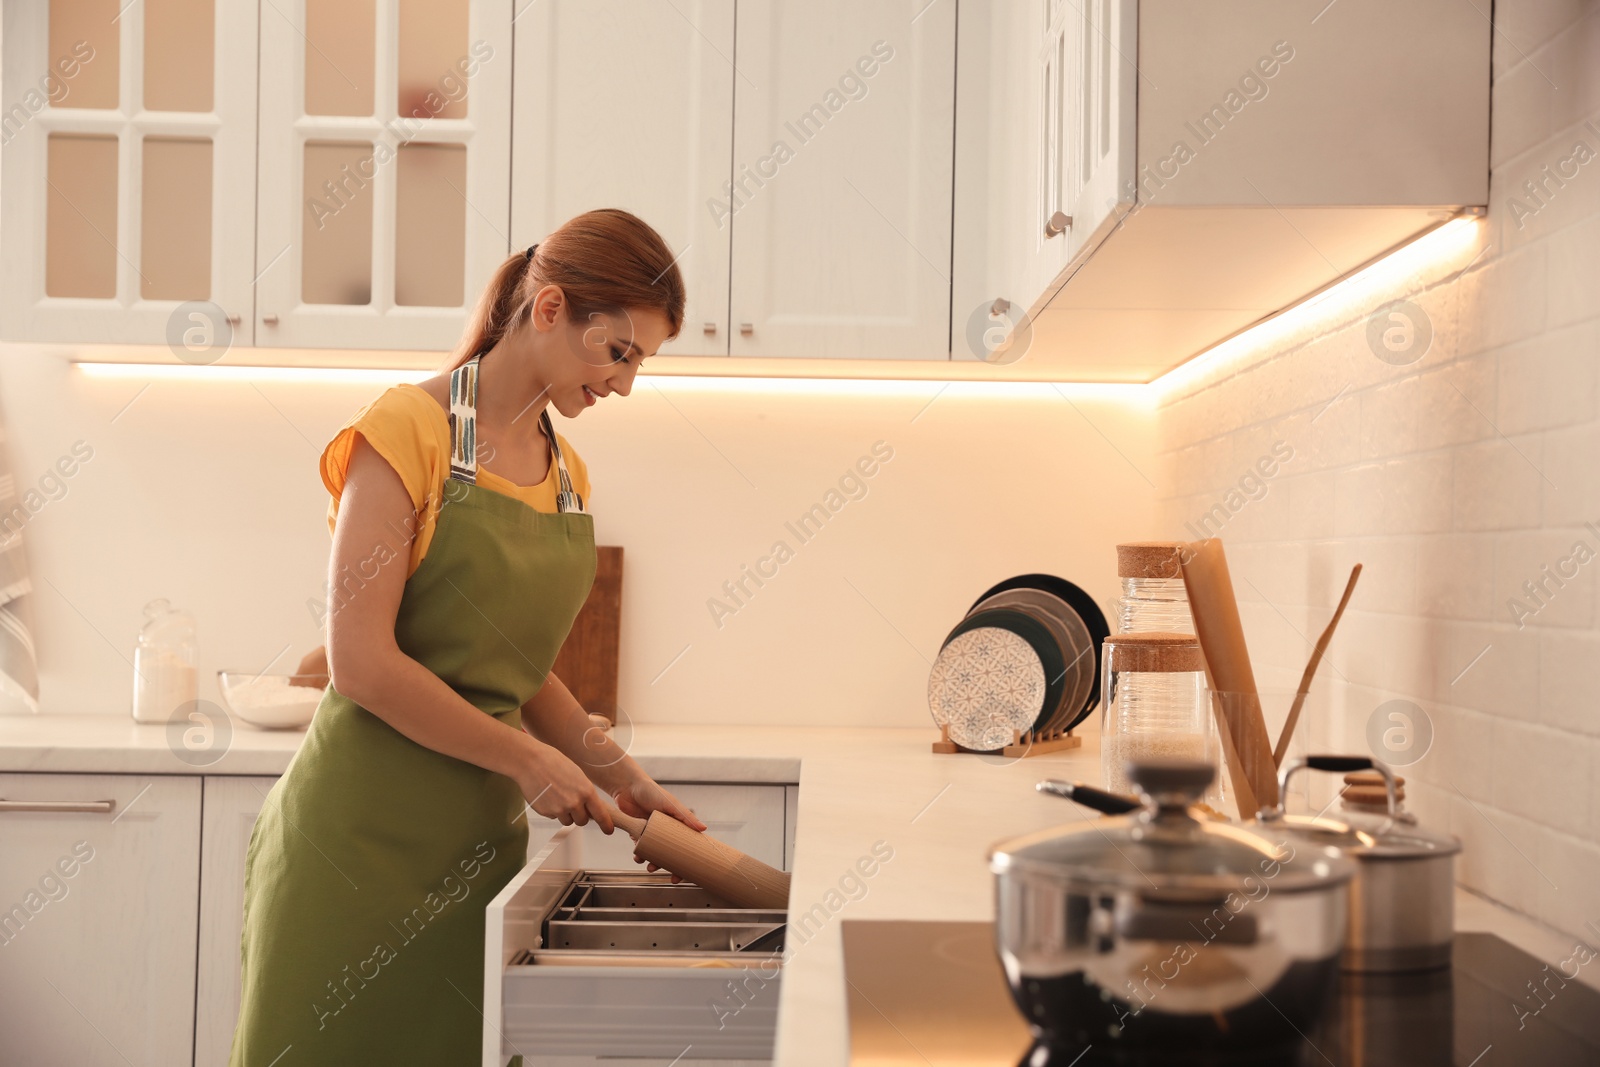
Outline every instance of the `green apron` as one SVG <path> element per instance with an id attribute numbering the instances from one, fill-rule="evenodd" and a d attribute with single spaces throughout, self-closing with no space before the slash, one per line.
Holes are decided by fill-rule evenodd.
<path id="1" fill-rule="evenodd" d="M 234 1067 L 373 1064 L 435 1066 L 481 1063 L 485 906 L 526 862 L 525 802 L 514 780 L 420 746 L 330 687 L 290 768 L 269 793 L 248 848 L 242 952 L 242 1002 L 229 1063 Z M 395 626 L 398 645 L 480 710 L 520 729 L 520 707 L 539 690 L 590 588 L 596 565 L 592 518 L 575 492 L 547 413 L 541 416 L 560 479 L 559 514 L 550 514 L 476 485 L 475 411 L 477 359 L 451 375 L 452 469 L 427 555 L 406 583 Z"/>

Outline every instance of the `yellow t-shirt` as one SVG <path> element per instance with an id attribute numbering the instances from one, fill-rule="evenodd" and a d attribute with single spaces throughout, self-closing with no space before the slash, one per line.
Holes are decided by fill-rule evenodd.
<path id="1" fill-rule="evenodd" d="M 334 528 L 357 433 L 397 471 L 414 504 L 416 529 L 407 574 L 415 573 L 432 539 L 444 484 L 449 476 L 451 446 L 449 424 L 444 409 L 419 386 L 404 384 L 392 387 L 354 415 L 326 447 L 321 458 L 321 476 L 332 497 L 328 517 L 330 533 Z M 559 481 L 553 454 L 545 481 L 536 486 L 519 486 L 478 464 L 477 485 L 519 500 L 539 511 L 555 513 Z M 591 488 L 586 465 L 562 434 L 556 435 L 574 487 L 588 508 Z"/>

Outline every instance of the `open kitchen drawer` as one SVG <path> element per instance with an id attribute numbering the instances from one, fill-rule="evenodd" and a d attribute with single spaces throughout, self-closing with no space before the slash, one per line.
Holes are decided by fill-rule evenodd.
<path id="1" fill-rule="evenodd" d="M 734 908 L 693 885 L 674 885 L 666 873 L 648 874 L 643 868 L 594 870 L 584 866 L 584 837 L 572 827 L 563 827 L 486 907 L 483 1067 L 500 1067 L 519 1052 L 528 1065 L 590 1060 L 675 1062 L 681 1067 L 696 1061 L 770 1061 L 777 1019 L 785 912 Z"/>

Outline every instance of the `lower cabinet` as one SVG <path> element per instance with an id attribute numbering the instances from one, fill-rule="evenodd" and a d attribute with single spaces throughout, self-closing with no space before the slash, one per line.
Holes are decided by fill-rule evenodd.
<path id="1" fill-rule="evenodd" d="M 276 778 L 267 777 L 209 777 L 204 780 L 204 823 L 202 830 L 198 974 L 194 1067 L 223 1067 L 227 1063 L 240 997 L 239 957 L 246 853 L 253 825 Z M 786 808 L 793 807 L 795 787 L 775 784 L 669 783 L 664 785 L 708 823 L 708 832 L 764 862 L 787 869 L 793 846 L 787 835 Z M 635 868 L 630 840 L 620 831 L 608 837 L 592 826 L 573 829 L 572 848 L 580 850 L 585 866 L 622 869 Z M 550 820 L 534 817 L 530 824 L 529 857 L 539 854 L 562 828 Z"/>
<path id="2" fill-rule="evenodd" d="M 187 776 L 0 774 L 0 1036 L 0 1061 L 9 1064 L 74 1064 L 80 1067 L 124 1067 L 128 1064 L 178 1065 L 191 1063 L 194 1037 L 197 924 L 200 891 L 201 779 Z"/>
<path id="3" fill-rule="evenodd" d="M 0 1064 L 73 1064 L 83 1067 L 126 1067 L 127 1063 L 225 1067 L 240 1003 L 239 957 L 246 854 L 252 830 L 276 777 L 0 774 Z M 712 834 L 770 865 L 789 867 L 795 787 L 776 784 L 664 783 L 708 824 Z M 586 866 L 633 870 L 631 843 L 621 831 L 607 838 L 592 826 L 569 832 Z M 536 817 L 530 827 L 530 857 L 546 848 L 561 827 Z"/>
<path id="4" fill-rule="evenodd" d="M 276 778 L 217 776 L 204 779 L 204 811 L 201 854 L 201 894 L 199 906 L 199 938 L 194 1067 L 226 1067 L 240 1000 L 240 947 L 246 854 L 254 823 Z"/>

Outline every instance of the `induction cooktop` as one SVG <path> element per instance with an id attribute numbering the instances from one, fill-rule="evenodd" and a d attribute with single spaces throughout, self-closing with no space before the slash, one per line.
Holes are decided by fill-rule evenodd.
<path id="1" fill-rule="evenodd" d="M 1344 975 L 1320 1025 L 1296 1049 L 1264 1062 L 1285 1067 L 1506 1067 L 1518 1065 L 1593 1067 L 1600 1062 L 1600 993 L 1570 977 L 1581 967 L 1600 966 L 1594 951 L 1578 944 L 1566 966 L 1549 966 L 1492 934 L 1463 933 L 1456 936 L 1452 968 L 1395 975 Z M 846 920 L 842 925 L 852 1064 L 892 1065 L 1018 1065 L 1029 1055 L 1032 1036 L 1011 1001 L 994 947 L 992 923 Z M 1088 1047 L 1076 1061 L 1058 1054 L 1048 1061 L 1080 1067 L 1158 1062 L 1164 1067 L 1194 1063 L 1179 1049 L 1162 1052 L 1159 1061 L 1118 1059 L 1115 1050 Z"/>

